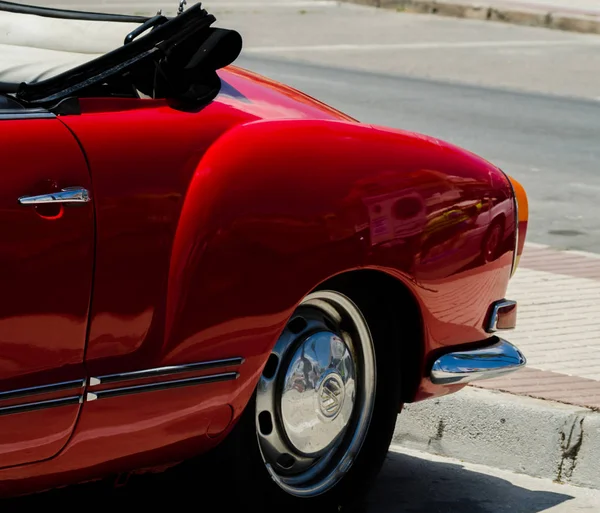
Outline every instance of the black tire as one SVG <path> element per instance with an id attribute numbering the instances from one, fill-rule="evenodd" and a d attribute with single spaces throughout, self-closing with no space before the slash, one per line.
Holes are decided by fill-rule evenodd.
<path id="1" fill-rule="evenodd" d="M 265 467 L 259 447 L 255 417 L 255 394 L 248 405 L 234 430 L 218 449 L 219 465 L 224 476 L 234 488 L 231 494 L 246 511 L 360 511 L 366 493 L 380 470 L 389 449 L 401 403 L 400 376 L 400 342 L 397 331 L 392 329 L 389 322 L 394 319 L 399 323 L 398 312 L 382 312 L 388 303 L 373 302 L 367 295 L 362 294 L 351 299 L 362 313 L 369 326 L 375 350 L 377 376 L 375 402 L 369 427 L 362 446 L 350 469 L 337 484 L 320 495 L 308 498 L 297 497 L 286 492 L 272 479 Z M 338 286 L 337 291 L 349 297 L 357 291 Z M 387 322 L 381 322 L 382 316 L 386 317 Z"/>

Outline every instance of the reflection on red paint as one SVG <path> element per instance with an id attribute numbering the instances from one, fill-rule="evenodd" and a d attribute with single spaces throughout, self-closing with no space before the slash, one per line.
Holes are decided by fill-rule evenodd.
<path id="1" fill-rule="evenodd" d="M 37 214 L 41 217 L 47 220 L 57 220 L 63 217 L 64 211 L 64 206 L 60 205 L 44 205 L 42 206 L 38 206 L 34 207 Z"/>
<path id="2" fill-rule="evenodd" d="M 0 460 L 3 467 L 7 467 L 24 464 L 32 461 L 32 454 L 36 455 L 34 461 L 52 457 L 62 449 L 71 435 L 80 406 L 80 404 L 61 406 L 61 407 L 14 415 L 4 415 L 0 420 Z M 23 421 L 26 415 L 27 420 Z"/>

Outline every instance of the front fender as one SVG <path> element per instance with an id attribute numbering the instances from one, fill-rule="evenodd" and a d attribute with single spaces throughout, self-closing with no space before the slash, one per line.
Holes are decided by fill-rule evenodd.
<path id="1" fill-rule="evenodd" d="M 477 268 L 475 249 L 467 249 L 460 258 L 442 254 L 434 265 L 422 263 L 421 250 L 426 241 L 434 241 L 434 248 L 469 232 L 469 222 L 480 213 L 468 209 L 470 197 L 507 195 L 510 188 L 504 175 L 483 160 L 452 146 L 424 136 L 348 122 L 291 120 L 287 121 L 260 121 L 240 126 L 220 137 L 201 159 L 187 192 L 173 247 L 169 275 L 164 353 L 173 361 L 199 361 L 238 356 L 245 357 L 236 407 L 243 407 L 253 389 L 263 365 L 282 328 L 300 300 L 317 285 L 338 273 L 361 268 L 376 268 L 400 279 L 413 291 L 434 331 L 427 330 L 427 349 L 433 351 L 441 345 L 456 343 L 458 338 L 435 333 L 447 323 L 431 312 L 429 295 L 436 283 L 447 284 L 456 273 Z M 477 319 L 459 331 L 462 343 L 481 339 L 482 327 Z M 484 295 L 496 295 L 507 283 L 501 280 Z M 465 215 L 452 217 L 452 207 Z M 435 217 L 445 214 L 449 217 L 441 222 Z"/>

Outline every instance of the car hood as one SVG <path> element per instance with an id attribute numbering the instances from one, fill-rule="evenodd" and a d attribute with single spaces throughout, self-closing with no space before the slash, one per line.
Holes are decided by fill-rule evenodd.
<path id="1" fill-rule="evenodd" d="M 214 101 L 245 112 L 250 118 L 257 119 L 323 119 L 355 122 L 356 120 L 337 110 L 295 89 L 250 71 L 234 66 L 230 66 L 218 72 L 222 83 L 221 91 Z"/>

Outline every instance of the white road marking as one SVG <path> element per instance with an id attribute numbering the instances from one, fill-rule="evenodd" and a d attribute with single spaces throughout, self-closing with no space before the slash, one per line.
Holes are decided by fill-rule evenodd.
<path id="1" fill-rule="evenodd" d="M 249 47 L 245 49 L 245 53 L 275 53 L 298 52 L 327 52 L 350 51 L 374 51 L 397 50 L 446 49 L 496 48 L 509 47 L 546 47 L 569 46 L 600 46 L 600 38 L 596 39 L 535 40 L 493 41 L 434 42 L 393 43 L 387 44 L 343 44 L 321 45 L 275 46 L 261 46 Z"/>

